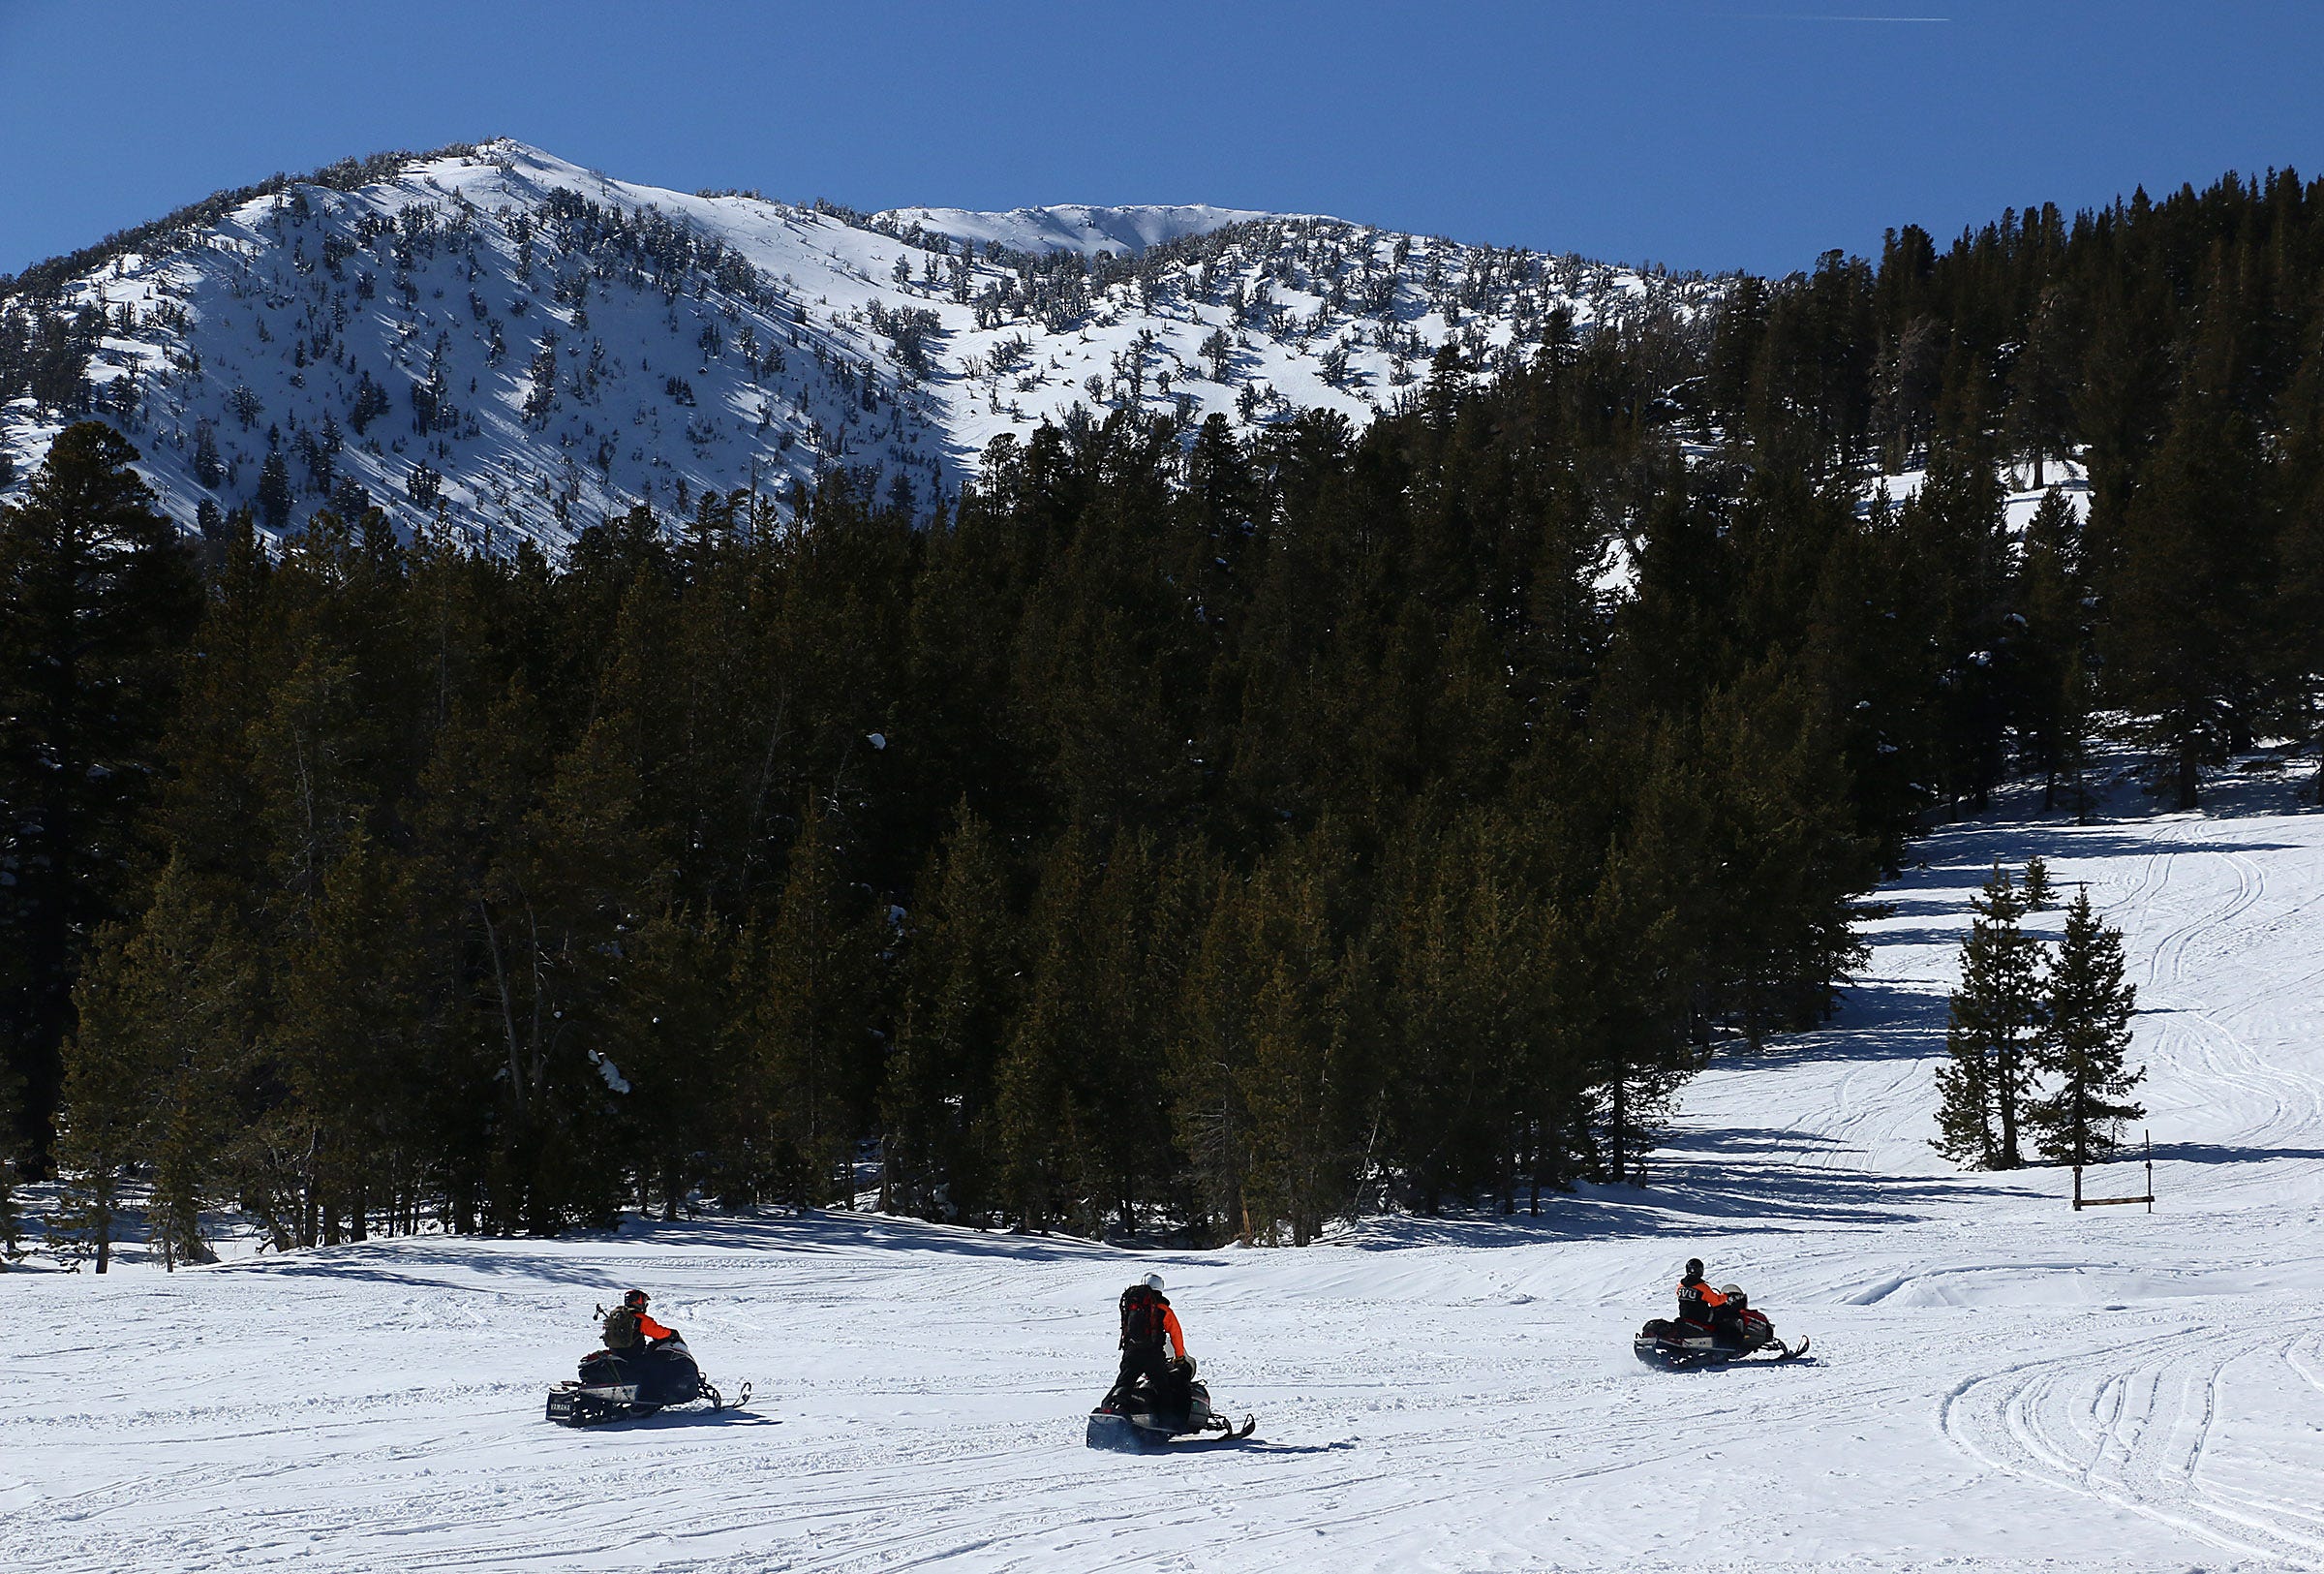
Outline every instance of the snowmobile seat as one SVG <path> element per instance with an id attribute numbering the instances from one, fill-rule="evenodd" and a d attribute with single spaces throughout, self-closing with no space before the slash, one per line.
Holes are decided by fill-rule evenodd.
<path id="1" fill-rule="evenodd" d="M 581 1363 L 580 1382 L 590 1389 L 634 1387 L 636 1404 L 650 1405 L 683 1404 L 696 1397 L 701 1385 L 699 1370 L 682 1342 L 671 1340 L 633 1350 L 594 1352 Z"/>

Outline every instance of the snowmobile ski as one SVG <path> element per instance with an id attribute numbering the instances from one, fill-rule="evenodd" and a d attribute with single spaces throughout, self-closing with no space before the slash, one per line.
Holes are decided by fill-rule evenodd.
<path id="1" fill-rule="evenodd" d="M 739 1408 L 747 1404 L 752 1394 L 752 1384 L 749 1381 L 742 1382 L 733 1400 L 723 1400 L 719 1390 L 705 1379 L 701 1385 L 699 1397 L 708 1401 L 714 1411 Z"/>

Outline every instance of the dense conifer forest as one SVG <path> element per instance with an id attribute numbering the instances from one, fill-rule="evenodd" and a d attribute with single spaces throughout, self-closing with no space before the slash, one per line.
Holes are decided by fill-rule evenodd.
<path id="1" fill-rule="evenodd" d="M 1941 250 L 1912 229 L 1860 259 L 1547 344 L 1528 365 L 1483 374 L 1450 344 L 1399 411 L 1369 427 L 1292 412 L 1250 432 L 1122 409 L 994 444 L 976 484 L 935 510 L 836 471 L 810 492 L 704 496 L 689 517 L 609 517 L 555 563 L 316 511 L 277 553 L 244 514 L 182 542 L 149 510 L 128 441 L 95 419 L 70 428 L 0 525 L 0 1004 L 17 1165 L 68 1182 L 72 1223 L 100 1250 L 129 1184 L 170 1257 L 200 1259 L 202 1210 L 237 1205 L 281 1248 L 422 1229 L 551 1232 L 635 1208 L 877 1205 L 978 1225 L 1306 1243 L 1331 1219 L 1377 1206 L 1534 1208 L 1575 1181 L 1637 1178 L 1673 1093 L 1703 1062 L 1821 1019 L 1857 955 L 1850 920 L 1917 830 L 2029 774 L 2070 815 L 2091 741 L 2119 734 L 2146 751 L 2167 803 L 2196 804 L 2205 770 L 2262 738 L 2315 742 L 2324 658 L 2324 188 L 2286 173 L 2077 215 L 2015 213 Z M 2012 533 L 2001 475 L 2039 484 L 2069 457 L 2090 476 L 2088 520 L 2058 491 Z M 1873 481 L 1925 471 L 1902 503 Z"/>

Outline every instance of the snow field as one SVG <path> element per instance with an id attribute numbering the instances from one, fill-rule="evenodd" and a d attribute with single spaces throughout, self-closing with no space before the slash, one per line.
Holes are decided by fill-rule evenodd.
<path id="1" fill-rule="evenodd" d="M 1138 1252 L 858 1217 L 648 1224 L 574 1241 L 384 1241 L 178 1274 L 8 1275 L 13 1383 L 0 1412 L 0 1526 L 19 1566 L 45 1570 L 367 1569 L 995 1569 L 1672 1570 L 1714 1561 L 1758 1569 L 2263 1570 L 2324 1566 L 2324 1074 L 2323 814 L 2292 812 L 2290 782 L 2263 777 L 2217 794 L 2210 816 L 2119 817 L 2087 827 L 2015 813 L 1930 837 L 1871 928 L 1876 961 L 1835 1024 L 1699 1078 L 1647 1188 L 1590 1188 L 1530 1219 L 1370 1221 L 1307 1251 Z M 2064 1171 L 1962 1176 L 1930 1152 L 1933 1071 L 1968 902 L 1995 857 L 2016 866 L 2037 850 L 2126 931 L 2156 1151 L 2156 1209 L 2068 1210 Z M 1086 1451 L 1081 1419 L 1112 1375 L 1114 1295 L 1147 1266 L 1163 1273 L 1220 1408 L 1259 1412 L 1252 1442 L 1147 1460 Z M 540 1420 L 542 1395 L 592 1341 L 591 1307 L 642 1282 L 718 1383 L 758 1382 L 750 1408 L 569 1433 Z M 1795 1365 L 1662 1375 L 1637 1367 L 1627 1342 L 1693 1253 L 1815 1349 Z M 2093 1195 L 2137 1189 L 2133 1165 L 2091 1171 Z"/>

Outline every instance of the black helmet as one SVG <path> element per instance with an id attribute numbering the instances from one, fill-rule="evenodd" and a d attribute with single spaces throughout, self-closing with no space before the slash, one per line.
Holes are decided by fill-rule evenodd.
<path id="1" fill-rule="evenodd" d="M 1688 1278 L 1699 1278 L 1703 1272 L 1703 1262 L 1697 1258 L 1689 1258 L 1685 1266 L 1685 1272 Z"/>
<path id="2" fill-rule="evenodd" d="M 632 1288 L 626 1292 L 623 1299 L 625 1306 L 635 1307 L 642 1307 L 648 1304 L 649 1298 L 647 1292 L 638 1288 Z"/>

